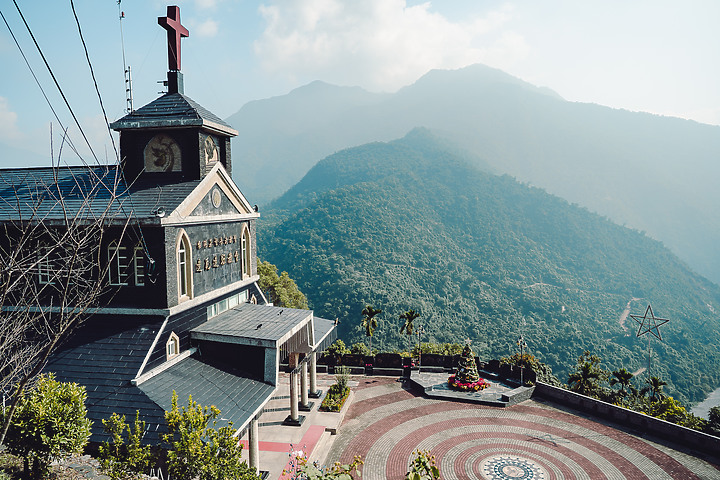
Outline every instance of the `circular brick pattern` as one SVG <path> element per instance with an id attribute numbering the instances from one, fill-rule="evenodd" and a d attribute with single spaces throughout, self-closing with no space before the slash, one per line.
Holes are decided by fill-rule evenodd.
<path id="1" fill-rule="evenodd" d="M 397 381 L 372 379 L 363 384 L 361 380 L 351 407 L 327 458 L 327 465 L 337 461 L 348 463 L 356 454 L 364 457 L 363 480 L 400 480 L 404 478 L 416 450 L 429 450 L 435 458 L 444 480 L 463 479 L 524 480 L 559 480 L 604 478 L 621 479 L 691 479 L 720 478 L 720 466 L 705 461 L 576 414 L 571 411 L 531 400 L 509 408 L 499 408 L 429 399 L 410 393 Z"/>
<path id="2" fill-rule="evenodd" d="M 521 457 L 513 456 L 497 456 L 488 458 L 482 461 L 480 465 L 480 470 L 483 476 L 488 480 L 545 480 L 548 474 L 536 464 L 530 460 Z"/>

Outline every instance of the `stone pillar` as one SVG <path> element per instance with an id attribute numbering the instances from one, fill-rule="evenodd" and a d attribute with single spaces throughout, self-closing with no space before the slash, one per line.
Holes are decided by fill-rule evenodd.
<path id="1" fill-rule="evenodd" d="M 259 466 L 259 449 L 258 426 L 258 419 L 254 418 L 250 423 L 249 430 L 249 436 L 248 440 L 249 448 L 249 466 L 256 469 L 259 474 L 260 469 Z"/>
<path id="2" fill-rule="evenodd" d="M 310 355 L 309 366 L 310 372 L 310 382 L 309 393 L 310 397 L 315 398 L 319 398 L 320 394 L 319 390 L 317 388 L 317 363 L 316 352 L 312 352 Z"/>
<path id="3" fill-rule="evenodd" d="M 308 377 L 307 362 L 304 362 L 301 367 L 300 379 L 301 399 L 300 404 L 300 408 L 304 410 L 309 410 L 308 399 Z"/>
<path id="4" fill-rule="evenodd" d="M 298 413 L 298 406 L 297 383 L 297 374 L 292 371 L 297 367 L 298 359 L 298 353 L 291 353 L 289 359 L 289 368 L 291 369 L 290 378 L 290 419 L 294 422 L 298 422 L 299 418 Z"/>

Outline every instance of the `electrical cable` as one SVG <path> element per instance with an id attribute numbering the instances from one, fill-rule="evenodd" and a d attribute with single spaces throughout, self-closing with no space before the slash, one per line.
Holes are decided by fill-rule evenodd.
<path id="1" fill-rule="evenodd" d="M 90 71 L 103 115 L 115 154 L 115 160 L 119 163 L 120 159 L 119 155 L 108 119 L 107 114 L 102 99 L 92 65 L 90 59 L 86 44 L 82 32 L 80 23 L 75 9 L 73 0 L 70 0 L 71 7 L 76 23 L 81 42 L 83 46 L 85 55 Z"/>
<path id="2" fill-rule="evenodd" d="M 38 43 L 18 5 L 16 0 L 12 0 L 25 26 L 48 70 L 69 111 L 82 135 L 93 157 L 99 166 L 100 162 L 92 147 L 69 102 L 62 89 Z"/>

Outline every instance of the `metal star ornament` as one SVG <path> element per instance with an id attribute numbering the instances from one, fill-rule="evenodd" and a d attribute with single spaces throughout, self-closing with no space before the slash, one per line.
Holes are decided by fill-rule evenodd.
<path id="1" fill-rule="evenodd" d="M 648 306 L 643 316 L 630 314 L 632 315 L 629 316 L 639 324 L 639 328 L 636 336 L 639 337 L 647 333 L 650 333 L 660 340 L 662 340 L 662 338 L 658 327 L 670 321 L 662 318 L 655 317 L 650 304 Z"/>

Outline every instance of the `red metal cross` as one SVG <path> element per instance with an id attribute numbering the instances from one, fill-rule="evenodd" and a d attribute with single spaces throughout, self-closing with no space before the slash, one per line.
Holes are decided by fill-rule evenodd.
<path id="1" fill-rule="evenodd" d="M 167 17 L 158 17 L 158 24 L 167 30 L 168 48 L 168 63 L 170 71 L 180 71 L 181 67 L 181 58 L 180 54 L 181 38 L 189 36 L 189 32 L 180 22 L 180 14 L 178 6 L 167 6 Z"/>

